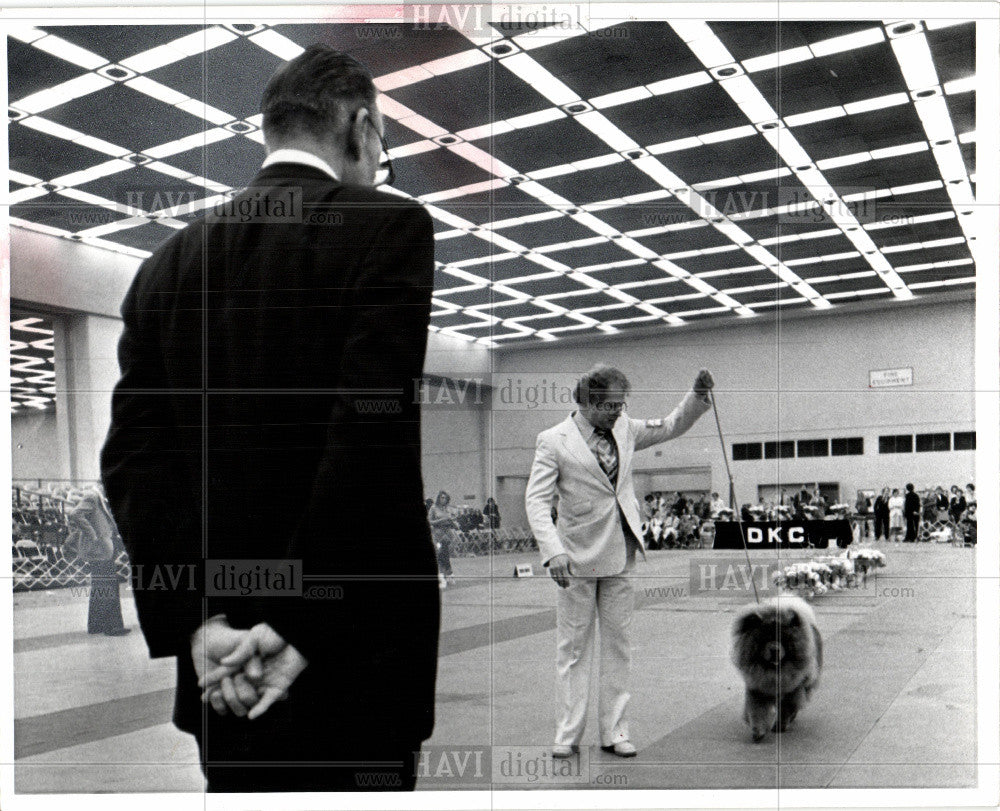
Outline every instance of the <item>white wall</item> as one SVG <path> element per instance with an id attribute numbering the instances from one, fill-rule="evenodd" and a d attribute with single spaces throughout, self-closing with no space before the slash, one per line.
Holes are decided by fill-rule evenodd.
<path id="1" fill-rule="evenodd" d="M 468 389 L 469 396 L 459 403 L 453 384 L 446 383 L 447 388 L 442 397 L 440 385 L 432 385 L 425 389 L 421 415 L 422 437 L 422 467 L 425 497 L 434 498 L 440 490 L 448 491 L 452 506 L 470 505 L 482 509 L 488 494 L 488 440 L 489 398 L 475 395 L 473 388 Z"/>
<path id="2" fill-rule="evenodd" d="M 522 387 L 545 380 L 565 389 L 585 370 L 600 360 L 619 367 L 629 376 L 633 389 L 628 414 L 641 419 L 665 415 L 691 385 L 700 367 L 711 368 L 717 382 L 717 403 L 728 450 L 731 442 L 858 436 L 865 438 L 864 456 L 730 462 L 740 501 L 756 501 L 758 485 L 782 482 L 836 481 L 852 500 L 855 490 L 914 483 L 917 487 L 973 481 L 974 452 L 878 454 L 879 434 L 974 431 L 974 301 L 968 299 L 934 304 L 917 304 L 863 312 L 812 313 L 800 318 L 731 324 L 722 329 L 678 330 L 635 339 L 617 338 L 599 344 L 546 344 L 538 348 L 502 350 L 495 355 L 494 385 L 520 380 Z M 495 413 L 493 459 L 497 475 L 516 475 L 529 469 L 537 433 L 561 420 L 573 407 L 572 403 L 551 408 L 524 406 Z M 636 470 L 710 464 L 712 487 L 725 495 L 728 486 L 714 418 L 708 412 L 684 437 L 636 455 Z M 913 367 L 914 385 L 905 388 L 869 390 L 869 370 Z"/>
<path id="3" fill-rule="evenodd" d="M 52 479 L 69 478 L 69 468 L 64 449 L 58 439 L 56 412 L 51 410 L 46 412 L 19 414 L 11 417 L 12 447 L 12 476 L 13 480 L 28 479 Z"/>

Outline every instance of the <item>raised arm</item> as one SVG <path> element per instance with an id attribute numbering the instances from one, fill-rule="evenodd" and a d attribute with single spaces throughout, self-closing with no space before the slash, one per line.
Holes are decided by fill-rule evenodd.
<path id="1" fill-rule="evenodd" d="M 709 391 L 714 385 L 714 381 L 708 370 L 702 369 L 696 379 L 693 387 L 668 416 L 662 418 L 642 420 L 629 418 L 630 429 L 635 438 L 635 450 L 640 450 L 674 438 L 686 432 L 710 406 Z"/>

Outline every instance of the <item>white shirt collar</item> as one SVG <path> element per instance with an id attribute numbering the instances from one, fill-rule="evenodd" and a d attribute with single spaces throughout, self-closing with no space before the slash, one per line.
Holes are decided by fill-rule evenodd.
<path id="1" fill-rule="evenodd" d="M 295 163 L 307 165 L 323 171 L 335 180 L 340 181 L 335 172 L 328 163 L 314 154 L 300 149 L 282 148 L 274 151 L 268 155 L 262 165 L 262 169 L 277 163 Z"/>
<path id="2" fill-rule="evenodd" d="M 585 440 L 589 440 L 594 434 L 596 430 L 595 426 L 586 419 L 579 410 L 572 412 L 572 418 L 579 429 Z"/>

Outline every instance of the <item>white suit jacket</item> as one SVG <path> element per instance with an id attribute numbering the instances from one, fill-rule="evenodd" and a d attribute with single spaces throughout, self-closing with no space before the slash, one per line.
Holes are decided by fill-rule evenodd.
<path id="1" fill-rule="evenodd" d="M 710 402 L 691 391 L 667 418 L 652 420 L 638 420 L 621 415 L 612 430 L 619 452 L 617 486 L 613 486 L 570 415 L 563 422 L 538 434 L 535 455 L 525 497 L 526 510 L 529 524 L 538 543 L 543 566 L 558 554 L 568 553 L 572 575 L 586 577 L 612 576 L 622 572 L 626 564 L 626 546 L 618 508 L 642 547 L 641 519 L 632 481 L 633 452 L 674 438 L 686 432 L 710 406 Z M 559 497 L 557 523 L 552 522 L 551 509 L 555 494 Z"/>

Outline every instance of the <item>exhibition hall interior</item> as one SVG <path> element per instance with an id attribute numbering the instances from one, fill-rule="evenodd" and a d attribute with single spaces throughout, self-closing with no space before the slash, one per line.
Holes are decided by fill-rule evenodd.
<path id="1" fill-rule="evenodd" d="M 88 568 L 70 539 L 69 514 L 100 479 L 100 453 L 110 423 L 123 299 L 141 263 L 166 241 L 251 182 L 266 157 L 259 100 L 277 67 L 318 41 L 355 55 L 373 74 L 395 181 L 383 191 L 421 203 L 434 224 L 434 280 L 423 377 L 411 382 L 421 413 L 423 496 L 454 518 L 444 543 L 435 531 L 442 607 L 435 724 L 416 791 L 698 789 L 974 789 L 982 776 L 977 727 L 977 260 L 985 234 L 977 202 L 977 39 L 996 19 L 675 19 L 647 14 L 596 16 L 583 6 L 544 7 L 432 6 L 406 8 L 399 19 L 261 19 L 7 22 L 15 792 L 19 794 L 204 792 L 196 741 L 171 723 L 176 673 L 172 658 L 150 658 L 137 618 L 126 551 L 115 549 L 124 633 L 88 633 Z M 683 436 L 636 452 L 630 466 L 643 534 L 631 631 L 630 720 L 638 756 L 627 760 L 599 749 L 596 719 L 583 736 L 587 767 L 571 777 L 517 771 L 521 751 L 543 760 L 553 740 L 557 587 L 543 564 L 525 505 L 538 435 L 571 415 L 575 383 L 597 363 L 619 368 L 629 379 L 628 418 L 665 420 L 704 368 L 713 374 L 713 406 Z M 823 629 L 822 682 L 790 731 L 753 743 L 742 716 L 742 681 L 728 654 L 733 617 L 755 594 L 746 582 L 706 588 L 705 566 L 746 562 L 750 554 L 768 573 L 756 585 L 803 596 Z M 802 548 L 719 549 L 724 525 L 836 522 L 840 538 Z M 446 761 L 452 751 L 486 752 L 486 767 L 472 775 Z M 908 484 L 921 499 L 914 539 L 900 517 Z M 394 493 L 386 491 L 371 522 L 393 522 Z M 876 502 L 887 487 L 890 523 L 879 527 Z"/>

